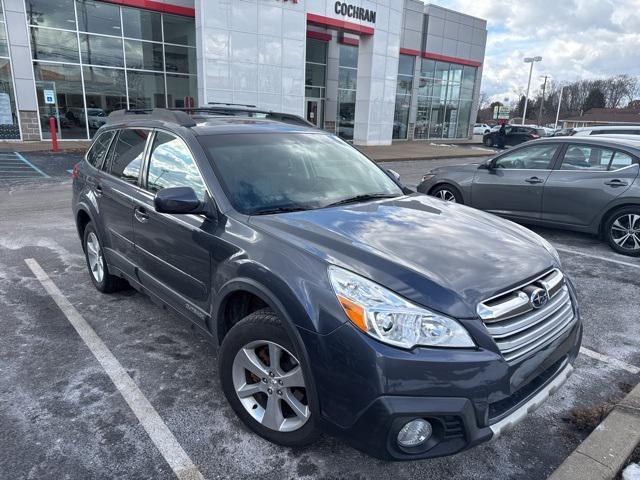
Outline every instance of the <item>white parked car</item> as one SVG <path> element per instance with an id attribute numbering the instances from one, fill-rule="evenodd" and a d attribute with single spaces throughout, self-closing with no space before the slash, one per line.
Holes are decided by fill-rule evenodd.
<path id="1" fill-rule="evenodd" d="M 481 123 L 476 123 L 475 125 L 474 123 L 473 134 L 476 135 L 483 135 L 490 132 L 491 128 L 489 125 Z"/>
<path id="2" fill-rule="evenodd" d="M 640 125 L 627 125 L 625 126 L 598 126 L 575 128 L 573 135 L 577 136 L 596 135 L 610 135 L 614 134 L 627 135 L 640 135 Z"/>

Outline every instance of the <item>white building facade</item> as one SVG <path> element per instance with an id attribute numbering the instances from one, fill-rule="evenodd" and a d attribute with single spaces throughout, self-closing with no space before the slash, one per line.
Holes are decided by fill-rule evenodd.
<path id="1" fill-rule="evenodd" d="M 469 137 L 477 109 L 487 33 L 486 21 L 415 0 L 107 0 L 1 0 L 3 9 L 0 30 L 0 124 L 0 137 L 28 140 L 50 138 L 49 118 L 54 117 L 62 140 L 90 138 L 112 110 L 123 108 L 185 107 L 221 103 L 253 105 L 259 108 L 296 114 L 359 145 L 386 145 L 395 140 L 447 140 Z"/>

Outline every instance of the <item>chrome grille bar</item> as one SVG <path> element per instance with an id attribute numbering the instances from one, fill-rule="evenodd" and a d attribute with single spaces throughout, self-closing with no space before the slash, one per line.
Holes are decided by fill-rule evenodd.
<path id="1" fill-rule="evenodd" d="M 565 283 L 563 274 L 555 268 L 528 283 L 485 301 L 478 305 L 478 313 L 483 320 L 488 332 L 493 338 L 506 361 L 513 361 L 544 346 L 566 332 L 576 319 L 568 288 Z M 543 305 L 534 305 L 533 292 L 547 294 L 548 301 Z"/>

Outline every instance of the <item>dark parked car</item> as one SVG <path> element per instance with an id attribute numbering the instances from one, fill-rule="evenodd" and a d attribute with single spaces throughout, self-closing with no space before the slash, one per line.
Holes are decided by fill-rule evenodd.
<path id="1" fill-rule="evenodd" d="M 515 146 L 527 141 L 536 139 L 546 136 L 545 130 L 532 127 L 524 126 L 510 125 L 506 127 L 506 133 L 505 146 Z M 483 139 L 484 146 L 491 147 L 498 145 L 498 130 L 484 134 Z"/>
<path id="2" fill-rule="evenodd" d="M 406 190 L 388 173 L 344 141 L 321 130 L 269 120 L 156 110 L 148 115 L 114 113 L 96 135 L 85 160 L 74 168 L 73 211 L 92 281 L 100 292 L 113 292 L 125 281 L 181 314 L 208 333 L 217 347 L 221 386 L 232 408 L 248 427 L 270 441 L 291 447 L 312 443 L 321 431 L 337 435 L 366 453 L 385 459 L 404 460 L 449 455 L 493 438 L 523 418 L 561 386 L 570 373 L 581 342 L 582 328 L 572 284 L 562 271 L 557 252 L 539 236 L 507 220 Z"/>
<path id="3" fill-rule="evenodd" d="M 600 136 L 596 137 L 571 136 L 539 140 L 502 154 L 482 164 L 472 164 L 438 168 L 425 175 L 417 191 L 458 203 L 462 203 L 524 223 L 543 225 L 602 235 L 614 250 L 622 254 L 640 256 L 640 181 L 639 176 L 640 140 Z"/>

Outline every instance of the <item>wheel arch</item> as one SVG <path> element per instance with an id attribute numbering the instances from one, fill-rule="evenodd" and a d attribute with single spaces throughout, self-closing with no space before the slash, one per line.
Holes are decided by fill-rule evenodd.
<path id="1" fill-rule="evenodd" d="M 443 179 L 431 186 L 427 193 L 428 195 L 432 195 L 435 190 L 440 187 L 446 186 L 454 190 L 459 194 L 462 199 L 465 205 L 467 201 L 463 192 L 463 189 L 455 183 L 449 180 Z"/>
<path id="2" fill-rule="evenodd" d="M 93 217 L 89 209 L 85 205 L 81 204 L 77 209 L 75 213 L 75 219 L 77 231 L 79 237 L 82 244 L 82 248 L 84 249 L 84 234 L 86 227 L 89 223 L 93 221 Z"/>
<path id="3" fill-rule="evenodd" d="M 603 212 L 600 216 L 597 223 L 598 227 L 597 232 L 601 237 L 605 234 L 604 229 L 611 215 L 617 211 L 625 208 L 632 207 L 636 207 L 640 209 L 640 198 L 636 199 L 625 199 L 614 205 L 609 205 Z"/>
<path id="4" fill-rule="evenodd" d="M 310 392 L 314 400 L 312 404 L 314 409 L 313 413 L 319 417 L 320 412 L 319 405 L 319 398 L 311 366 L 311 360 L 305 345 L 288 309 L 284 305 L 273 291 L 261 283 L 251 278 L 243 277 L 227 281 L 216 296 L 216 300 L 213 306 L 211 315 L 207 326 L 219 346 L 222 342 L 225 334 L 225 317 L 229 300 L 235 295 L 247 293 L 254 296 L 275 312 L 282 321 L 283 327 L 296 347 L 297 353 L 304 358 L 304 375 L 310 379 Z"/>

